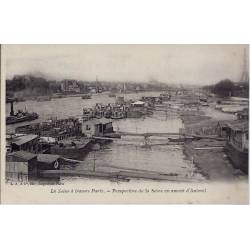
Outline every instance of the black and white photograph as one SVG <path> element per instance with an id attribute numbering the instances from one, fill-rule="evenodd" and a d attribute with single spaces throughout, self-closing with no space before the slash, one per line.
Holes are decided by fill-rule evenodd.
<path id="1" fill-rule="evenodd" d="M 229 194 L 225 188 L 222 200 L 232 203 L 246 203 L 248 199 L 248 150 L 249 98 L 248 45 L 131 45 L 2 45 L 3 57 L 5 68 L 5 113 L 6 117 L 5 174 L 5 186 L 52 186 L 51 192 L 69 193 L 67 186 L 91 185 L 90 189 L 75 192 L 93 192 L 121 194 L 142 193 L 175 192 L 179 195 L 184 192 L 203 193 L 209 192 L 203 184 L 226 184 L 235 189 L 235 194 Z M 160 185 L 172 184 L 191 185 L 191 188 L 162 189 Z M 95 188 L 96 181 L 100 185 L 111 185 L 109 189 Z M 141 189 L 121 188 L 125 185 L 138 185 Z M 148 188 L 152 183 L 158 185 L 158 189 Z M 216 202 L 220 202 L 219 196 Z"/>
<path id="2" fill-rule="evenodd" d="M 249 249 L 249 226 L 250 222 L 249 203 L 249 85 L 250 3 L 246 0 L 229 1 L 169 0 L 145 1 L 133 0 L 119 1 L 81 0 L 65 1 L 1 0 L 0 31 L 0 142 L 0 249 L 40 250 L 49 249 L 113 249 L 174 250 Z"/>

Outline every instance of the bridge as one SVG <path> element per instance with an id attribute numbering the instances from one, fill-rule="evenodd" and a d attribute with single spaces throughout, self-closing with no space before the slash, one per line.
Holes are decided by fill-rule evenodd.
<path id="1" fill-rule="evenodd" d="M 100 137 L 94 136 L 91 138 L 96 139 L 114 141 L 122 141 L 127 139 L 121 137 L 131 136 L 138 137 L 144 137 L 145 143 L 146 145 L 149 137 L 153 137 L 153 136 L 157 137 L 161 137 L 165 139 L 171 141 L 166 144 L 163 145 L 174 145 L 184 143 L 185 140 L 209 139 L 221 141 L 226 141 L 226 138 L 217 136 L 218 135 L 207 135 L 209 136 L 203 135 L 189 134 L 181 133 L 177 133 L 171 132 L 167 133 L 153 132 L 142 133 L 126 132 L 117 132 L 116 134 L 117 136 L 113 138 L 112 137 L 108 137 L 102 136 L 104 137 L 98 136 Z"/>

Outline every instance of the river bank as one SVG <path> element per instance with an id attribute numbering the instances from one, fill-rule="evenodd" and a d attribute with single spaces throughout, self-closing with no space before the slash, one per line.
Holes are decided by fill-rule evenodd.
<path id="1" fill-rule="evenodd" d="M 209 139 L 200 139 L 202 140 L 189 142 L 184 144 L 184 148 L 183 151 L 187 158 L 191 160 L 195 166 L 196 170 L 194 171 L 201 174 L 208 180 L 213 181 L 224 181 L 222 180 L 232 181 L 237 178 L 239 174 L 229 161 L 226 154 L 224 150 L 225 142 L 223 141 L 217 141 Z"/>
<path id="2" fill-rule="evenodd" d="M 225 151 L 225 147 L 226 141 L 221 140 L 209 139 L 206 138 L 198 140 L 184 142 L 183 151 L 188 160 L 191 160 L 195 166 L 196 172 L 201 174 L 209 181 L 230 181 L 247 178 L 245 174 L 234 168 L 229 160 L 227 155 Z M 186 132 L 192 134 L 208 136 L 212 136 L 219 135 L 220 131 L 220 124 L 235 119 L 234 116 L 222 116 L 227 120 L 223 120 L 218 117 L 220 117 L 216 112 L 216 116 L 211 115 L 212 113 L 210 108 L 204 111 L 204 115 L 188 116 L 182 116 L 182 120 L 184 124 Z"/>

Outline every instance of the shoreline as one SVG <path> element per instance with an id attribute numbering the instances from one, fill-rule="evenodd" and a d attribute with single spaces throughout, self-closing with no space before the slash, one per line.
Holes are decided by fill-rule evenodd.
<path id="1" fill-rule="evenodd" d="M 184 142 L 183 149 L 183 153 L 187 159 L 193 162 L 195 168 L 194 173 L 200 173 L 206 180 L 211 181 L 233 181 L 241 179 L 247 178 L 247 176 L 233 166 L 225 152 L 224 147 L 226 142 L 212 139 L 201 139 L 188 142 Z M 206 128 L 210 131 L 216 131 L 216 127 L 219 122 L 224 122 L 208 116 L 205 114 L 200 116 L 183 116 L 182 119 L 186 130 L 190 129 L 195 133 L 200 133 L 204 132 L 206 135 Z"/>

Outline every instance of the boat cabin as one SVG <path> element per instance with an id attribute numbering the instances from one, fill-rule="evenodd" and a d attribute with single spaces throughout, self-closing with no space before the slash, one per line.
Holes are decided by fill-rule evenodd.
<path id="1" fill-rule="evenodd" d="M 104 118 L 100 118 L 102 119 L 91 119 L 87 121 L 83 122 L 82 127 L 82 132 L 85 136 L 89 137 L 96 136 L 96 137 L 103 136 L 107 133 L 111 133 L 113 132 L 113 128 L 112 121 L 109 121 L 111 120 Z"/>
<path id="2" fill-rule="evenodd" d="M 146 103 L 142 101 L 137 101 L 130 104 L 132 105 L 130 106 L 135 107 L 139 107 L 137 108 L 141 107 L 142 108 L 143 106 L 144 108 Z"/>
<path id="3" fill-rule="evenodd" d="M 116 99 L 116 104 L 121 105 L 125 103 L 124 97 L 120 96 L 119 95 Z"/>
<path id="4" fill-rule="evenodd" d="M 37 135 L 41 137 L 50 137 L 55 139 L 56 140 L 61 140 L 68 137 L 72 136 L 76 136 L 81 134 L 81 124 L 79 120 L 75 118 L 69 118 L 67 119 L 59 119 L 61 120 L 54 119 L 48 120 L 44 122 L 31 124 L 26 125 L 18 127 L 15 129 L 15 133 L 32 134 Z"/>
<path id="5" fill-rule="evenodd" d="M 39 139 L 38 135 L 30 134 L 26 134 L 28 135 L 13 136 L 12 138 L 8 139 L 8 143 L 11 147 L 11 151 L 26 151 L 35 153 L 38 149 L 38 143 Z"/>
<path id="6" fill-rule="evenodd" d="M 35 154 L 24 151 L 18 151 L 6 155 L 6 180 L 9 181 L 18 181 L 25 182 L 29 181 L 32 174 L 36 171 L 37 163 L 37 157 Z"/>

